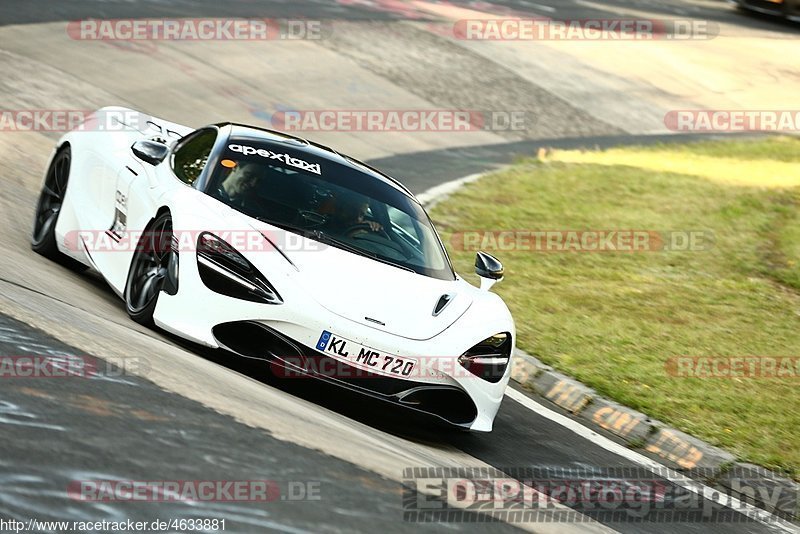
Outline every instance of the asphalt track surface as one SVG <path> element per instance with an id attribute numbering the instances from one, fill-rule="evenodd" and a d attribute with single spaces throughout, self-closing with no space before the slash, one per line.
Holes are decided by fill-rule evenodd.
<path id="1" fill-rule="evenodd" d="M 598 523 L 484 523 L 481 513 L 470 513 L 463 522 L 411 523 L 403 521 L 403 469 L 411 467 L 494 467 L 508 471 L 531 468 L 579 470 L 603 477 L 611 470 L 637 466 L 506 397 L 491 434 L 461 434 L 395 409 L 373 405 L 352 394 L 315 382 L 274 379 L 261 364 L 192 345 L 160 332 L 143 329 L 128 320 L 120 302 L 95 274 L 74 274 L 31 253 L 27 241 L 41 170 L 54 135 L 3 134 L 0 144 L 3 167 L 3 256 L 0 260 L 0 356 L 72 354 L 116 362 L 145 362 L 138 372 L 83 378 L 5 380 L 0 389 L 0 517 L 27 520 L 173 519 L 183 517 L 225 518 L 227 532 L 295 531 L 524 530 L 546 532 L 615 530 L 621 532 L 778 532 L 778 526 L 719 518 L 714 521 L 613 521 L 601 516 Z M 199 126 L 214 114 L 198 108 L 195 122 L 187 111 L 161 103 L 170 96 L 125 83 L 98 95 L 69 95 L 77 78 L 88 85 L 110 65 L 53 44 L 52 32 L 66 21 L 84 18 L 167 17 L 304 17 L 345 21 L 328 49 L 346 60 L 358 77 L 370 73 L 399 87 L 410 103 L 417 97 L 440 106 L 464 104 L 458 87 L 447 87 L 457 69 L 426 84 L 409 82 L 422 75 L 390 39 L 378 39 L 387 27 L 434 16 L 388 2 L 84 1 L 58 2 L 5 0 L 0 6 L 0 47 L 20 70 L 8 71 L 0 86 L 2 108 L 19 109 L 25 104 L 41 108 L 109 102 L 108 98 L 149 105 L 148 112 Z M 504 66 L 493 71 L 508 78 L 496 101 L 491 101 L 492 84 L 473 81 L 467 92 L 482 94 L 472 105 L 484 109 L 512 109 L 518 98 L 542 120 L 525 132 L 444 141 L 422 135 L 412 140 L 361 135 L 323 140 L 378 165 L 404 180 L 416 194 L 447 180 L 497 167 L 544 146 L 608 146 L 622 143 L 672 140 L 666 132 L 641 131 L 592 111 L 592 102 L 576 101 L 529 82 Z M 87 479 L 154 480 L 273 480 L 281 495 L 270 503 L 104 503 L 75 501 L 65 491 L 70 481 Z M 499 1 L 494 4 L 517 12 L 573 18 L 607 17 L 631 7 L 666 16 L 693 16 L 729 25 L 744 37 L 765 32 L 778 39 L 795 39 L 797 28 L 762 17 L 741 16 L 719 2 Z M 485 68 L 484 57 L 445 45 L 436 50 L 461 69 Z M 61 90 L 48 69 L 70 64 Z M 301 486 L 312 493 L 317 487 L 319 498 L 293 500 L 288 497 Z M 184 101 L 200 90 L 178 78 Z M 48 86 L 34 78 L 40 65 Z M 111 65 L 121 77 L 127 65 Z M 415 39 L 419 28 L 403 28 Z M 356 95 L 372 103 L 365 90 Z M 473 9 L 475 3 L 454 3 Z"/>

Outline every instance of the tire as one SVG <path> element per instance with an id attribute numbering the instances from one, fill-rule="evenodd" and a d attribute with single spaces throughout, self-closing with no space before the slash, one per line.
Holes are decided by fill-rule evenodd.
<path id="1" fill-rule="evenodd" d="M 125 287 L 124 298 L 128 315 L 136 322 L 150 327 L 154 326 L 153 317 L 160 293 L 167 287 L 177 289 L 177 253 L 172 247 L 173 230 L 171 215 L 167 211 L 158 216 L 148 225 L 139 242 L 131 262 Z"/>
<path id="2" fill-rule="evenodd" d="M 58 250 L 55 228 L 62 208 L 67 189 L 71 165 L 71 150 L 68 144 L 57 152 L 48 169 L 43 186 L 36 204 L 33 229 L 31 237 L 31 250 L 51 260 L 59 263 L 75 271 L 86 270 L 86 266 L 76 260 L 65 255 Z"/>

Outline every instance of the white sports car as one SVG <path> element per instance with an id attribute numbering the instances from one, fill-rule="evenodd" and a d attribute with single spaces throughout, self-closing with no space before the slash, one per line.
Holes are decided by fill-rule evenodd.
<path id="1" fill-rule="evenodd" d="M 131 318 L 201 344 L 268 361 L 287 374 L 318 377 L 384 401 L 432 415 L 461 428 L 490 432 L 508 382 L 515 337 L 514 322 L 504 302 L 488 289 L 504 275 L 502 265 L 490 255 L 478 252 L 475 268 L 482 281 L 480 290 L 457 276 L 425 210 L 402 184 L 361 162 L 316 143 L 278 132 L 231 123 L 217 124 L 194 130 L 121 107 L 98 109 L 87 122 L 60 138 L 53 152 L 36 209 L 31 248 L 38 253 L 74 267 L 96 269 L 123 300 Z"/>

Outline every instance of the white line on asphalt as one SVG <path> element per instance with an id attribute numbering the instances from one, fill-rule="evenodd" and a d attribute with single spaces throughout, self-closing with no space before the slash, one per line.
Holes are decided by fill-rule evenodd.
<path id="1" fill-rule="evenodd" d="M 683 475 L 641 454 L 611 440 L 601 435 L 577 422 L 542 405 L 523 393 L 509 387 L 506 391 L 506 395 L 530 410 L 568 429 L 594 444 L 637 464 L 675 484 L 704 498 L 723 505 L 723 494 L 697 481 Z M 779 518 L 762 509 L 739 500 L 731 496 L 727 499 L 729 507 L 769 527 L 776 527 L 785 532 L 796 533 L 800 531 L 790 523 Z"/>
<path id="2" fill-rule="evenodd" d="M 477 173 L 443 183 L 433 187 L 416 196 L 416 199 L 428 209 L 432 207 L 437 203 L 443 200 L 466 184 L 476 181 L 485 175 L 492 171 Z"/>

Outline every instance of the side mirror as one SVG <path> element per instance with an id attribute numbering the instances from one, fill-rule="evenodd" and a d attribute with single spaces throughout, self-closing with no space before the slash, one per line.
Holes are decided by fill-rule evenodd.
<path id="1" fill-rule="evenodd" d="M 152 165 L 155 166 L 159 164 L 166 158 L 169 153 L 169 147 L 163 144 L 147 140 L 142 140 L 134 143 L 131 148 L 134 155 L 143 161 Z"/>
<path id="2" fill-rule="evenodd" d="M 490 289 L 494 284 L 502 280 L 504 275 L 504 269 L 502 264 L 498 259 L 491 255 L 481 251 L 476 253 L 475 268 L 475 272 L 481 279 L 481 289 L 486 290 Z"/>

